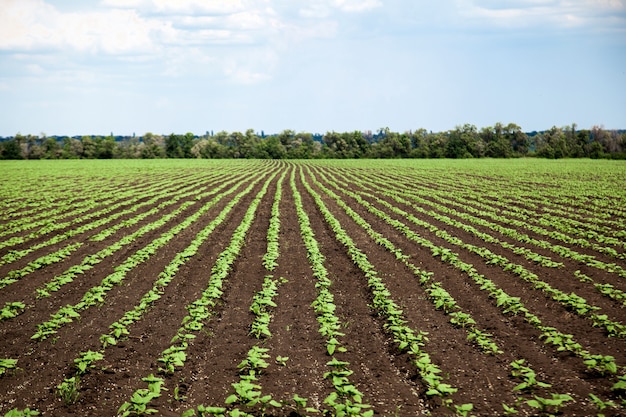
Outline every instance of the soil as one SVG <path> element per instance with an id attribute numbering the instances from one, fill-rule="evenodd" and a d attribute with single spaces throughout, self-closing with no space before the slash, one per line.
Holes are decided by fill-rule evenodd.
<path id="1" fill-rule="evenodd" d="M 171 375 L 160 372 L 158 358 L 170 345 L 187 313 L 186 306 L 200 297 L 209 280 L 212 268 L 268 176 L 257 182 L 202 245 L 197 254 L 189 258 L 142 319 L 129 326 L 129 337 L 103 350 L 104 357 L 81 378 L 77 401 L 65 404 L 56 388 L 64 379 L 75 375 L 74 360 L 81 352 L 102 350 L 100 336 L 109 332 L 109 326 L 137 304 L 172 259 L 189 245 L 199 231 L 215 218 L 232 198 L 258 177 L 232 170 L 225 178 L 245 180 L 192 225 L 127 274 L 122 284 L 108 292 L 104 303 L 81 311 L 80 319 L 62 326 L 56 335 L 40 342 L 31 339 L 38 326 L 65 305 L 75 305 L 89 288 L 97 285 L 128 257 L 147 245 L 215 197 L 190 195 L 97 243 L 88 238 L 111 225 L 104 225 L 54 245 L 45 246 L 15 262 L 0 266 L 0 277 L 70 243 L 80 242 L 84 245 L 64 259 L 29 274 L 0 290 L 0 306 L 17 300 L 27 304 L 23 314 L 0 322 L 0 358 L 18 359 L 17 368 L 0 376 L 0 412 L 29 407 L 46 416 L 113 416 L 135 391 L 148 385 L 141 380 L 151 374 L 164 378 L 166 390 L 149 404 L 159 415 L 177 416 L 200 405 L 221 407 L 234 391 L 232 384 L 240 380 L 238 366 L 254 344 L 268 349 L 269 365 L 258 378 L 263 394 L 287 405 L 268 408 L 267 415 L 298 415 L 304 410 L 295 406 L 294 395 L 307 398 L 307 405 L 331 413 L 324 401 L 335 388 L 327 377 L 329 356 L 312 305 L 318 293 L 302 238 L 288 175 L 296 169 L 296 184 L 331 278 L 336 312 L 342 323 L 341 343 L 347 351 L 334 354 L 337 359 L 349 362 L 350 380 L 377 416 L 454 415 L 454 411 L 444 405 L 441 398 L 429 396 L 410 357 L 398 349 L 380 317 L 371 308 L 372 297 L 365 276 L 336 237 L 300 178 L 298 163 L 264 163 L 265 172 L 287 171 L 280 204 L 280 255 L 276 271 L 268 272 L 262 264 L 273 199 L 279 176 L 274 177 L 258 208 L 244 245 L 231 268 L 221 300 L 188 347 L 186 364 Z M 373 214 L 329 180 L 348 181 L 352 192 L 373 192 L 382 199 L 474 246 L 484 247 L 521 265 L 564 293 L 574 292 L 617 322 L 626 323 L 625 305 L 600 294 L 591 284 L 579 282 L 573 274 L 576 269 L 590 276 L 598 283 L 609 283 L 626 292 L 624 280 L 615 274 L 586 266 L 541 248 L 528 248 L 565 265 L 560 268 L 547 268 L 397 202 L 378 188 L 367 170 L 350 172 L 368 179 L 371 186 L 354 182 L 343 170 L 313 165 L 304 177 L 380 275 L 411 329 L 428 333 L 424 348 L 442 372 L 445 382 L 459 390 L 448 398 L 455 404 L 473 403 L 473 416 L 503 416 L 503 404 L 517 408 L 522 416 L 537 412 L 525 403 L 536 395 L 568 394 L 574 399 L 559 409 L 563 416 L 586 416 L 600 413 L 588 395 L 619 402 L 618 394 L 611 389 L 617 378 L 588 370 L 581 358 L 542 342 L 540 331 L 519 316 L 506 314 L 468 275 L 441 260 Z M 568 334 L 591 353 L 613 356 L 620 368 L 626 366 L 624 338 L 607 337 L 606 332 L 499 266 L 489 265 L 476 254 L 451 243 L 395 214 L 387 213 L 437 245 L 446 246 L 512 296 L 516 297 L 545 324 Z M 338 195 L 376 231 L 386 237 L 418 267 L 428 272 L 476 322 L 476 327 L 492 335 L 502 353 L 486 354 L 467 338 L 467 330 L 450 324 L 450 316 L 435 308 L 414 273 L 368 235 L 314 180 L 318 180 Z M 114 242 L 180 207 L 187 201 L 197 201 L 176 218 L 114 253 L 48 298 L 36 298 L 35 289 Z M 248 309 L 266 274 L 284 279 L 278 289 L 268 338 L 256 339 L 248 333 L 253 316 Z M 199 169 L 179 170 L 170 177 L 158 174 L 135 185 L 138 194 L 154 187 L 170 190 L 170 198 L 192 181 L 209 189 L 225 180 Z M 551 385 L 528 392 L 514 389 L 522 380 L 511 375 L 511 362 L 523 359 L 539 380 Z M 524 231 L 529 236 L 567 247 L 626 268 L 626 261 Z M 81 225 L 79 223 L 1 250 L 0 257 L 15 249 L 24 249 Z M 387 172 L 379 176 L 410 188 L 402 175 Z M 114 221 L 125 221 L 160 204 L 165 198 Z M 620 415 L 625 410 L 609 407 L 604 415 Z M 499 240 L 523 246 L 509 237 L 496 235 Z M 378 208 L 388 212 L 378 201 L 363 197 Z M 114 197 L 93 211 L 119 202 Z M 493 230 L 475 225 L 480 232 L 495 234 Z M 247 411 L 261 416 L 259 406 Z M 433 189 L 446 187 L 434 181 Z M 28 235 L 32 230 L 7 237 Z M 275 358 L 289 357 L 283 364 Z M 77 182 L 77 191 L 87 186 Z"/>

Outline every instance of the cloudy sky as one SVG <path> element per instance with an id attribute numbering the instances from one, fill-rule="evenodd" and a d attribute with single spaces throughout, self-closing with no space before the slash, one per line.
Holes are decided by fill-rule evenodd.
<path id="1" fill-rule="evenodd" d="M 479 127 L 515 122 L 527 132 L 576 123 L 581 129 L 603 124 L 607 128 L 626 128 L 626 0 L 135 0 L 0 0 L 0 136 L 23 134 L 47 135 L 172 133 L 262 130 L 267 133 L 288 130 L 315 132 L 389 129 L 399 131 L 421 128 L 440 132 L 468 122 Z"/>

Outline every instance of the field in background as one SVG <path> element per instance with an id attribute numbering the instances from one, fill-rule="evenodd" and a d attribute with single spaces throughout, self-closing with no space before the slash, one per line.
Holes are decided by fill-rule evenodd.
<path id="1" fill-rule="evenodd" d="M 277 415 L 514 415 L 618 415 L 624 413 L 626 394 L 626 164 L 610 160 L 315 160 L 305 161 L 201 160 L 2 161 L 0 171 L 0 414 L 27 409 L 46 415 Z"/>

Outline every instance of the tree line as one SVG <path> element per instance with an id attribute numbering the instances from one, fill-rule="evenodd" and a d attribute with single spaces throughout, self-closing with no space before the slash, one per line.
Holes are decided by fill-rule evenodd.
<path id="1" fill-rule="evenodd" d="M 252 129 L 242 132 L 212 132 L 198 137 L 192 133 L 163 135 L 150 133 L 137 137 L 93 136 L 71 137 L 50 137 L 18 134 L 0 141 L 0 159 L 102 159 L 125 158 L 237 158 L 274 159 L 347 158 L 501 158 L 526 157 L 561 158 L 601 158 L 626 159 L 626 130 L 606 130 L 597 125 L 589 129 L 578 129 L 575 124 L 564 127 L 553 127 L 546 131 L 525 133 L 517 124 L 497 124 L 479 129 L 471 124 L 460 125 L 451 130 L 435 133 L 422 129 L 400 133 L 383 127 L 374 133 L 370 131 L 334 132 L 316 134 L 286 130 L 273 135 L 258 134 Z"/>

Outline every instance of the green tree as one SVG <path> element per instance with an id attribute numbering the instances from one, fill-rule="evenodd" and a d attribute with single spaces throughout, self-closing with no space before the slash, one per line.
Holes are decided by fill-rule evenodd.
<path id="1" fill-rule="evenodd" d="M 557 159 L 567 157 L 569 154 L 565 137 L 561 128 L 555 126 L 539 135 L 538 134 L 537 149 L 537 155 L 546 158 Z"/>
<path id="2" fill-rule="evenodd" d="M 164 141 L 162 136 L 157 136 L 150 132 L 146 132 L 141 139 L 143 145 L 140 149 L 140 157 L 146 159 L 161 158 L 165 156 Z"/>
<path id="3" fill-rule="evenodd" d="M 77 139 L 71 138 L 64 138 L 63 143 L 62 149 L 61 158 L 66 159 L 77 159 L 82 157 L 83 153 L 83 145 L 81 141 Z"/>
<path id="4" fill-rule="evenodd" d="M 517 126 L 513 124 L 505 126 L 498 122 L 494 127 L 487 127 L 480 130 L 478 147 L 479 151 L 474 155 L 479 157 L 484 156 L 496 158 L 508 158 L 513 156 L 513 143 L 515 139 Z"/>
<path id="5" fill-rule="evenodd" d="M 311 133 L 306 133 L 303 132 L 295 134 L 291 142 L 290 147 L 287 151 L 286 157 L 290 159 L 308 159 L 316 157 L 321 147 L 317 141 L 316 143 Z"/>
<path id="6" fill-rule="evenodd" d="M 413 158 L 427 158 L 429 154 L 429 140 L 428 138 L 429 134 L 427 130 L 423 128 L 422 128 L 410 133 L 411 152 L 409 156 Z"/>
<path id="7" fill-rule="evenodd" d="M 114 136 L 109 136 L 105 138 L 98 137 L 96 140 L 96 152 L 97 158 L 102 159 L 110 159 L 114 158 L 116 151 L 117 146 L 115 140 Z"/>
<path id="8" fill-rule="evenodd" d="M 513 152 L 518 156 L 524 156 L 528 154 L 530 144 L 528 136 L 523 132 L 521 127 L 513 123 L 509 123 L 505 128 L 505 135 L 507 138 Z"/>
<path id="9" fill-rule="evenodd" d="M 220 143 L 213 137 L 207 140 L 207 141 L 201 149 L 200 154 L 202 158 L 213 159 L 231 158 L 230 150 L 227 146 Z"/>
<path id="10" fill-rule="evenodd" d="M 43 157 L 46 159 L 57 159 L 61 156 L 62 150 L 59 144 L 55 138 L 49 137 L 42 143 Z"/>
<path id="11" fill-rule="evenodd" d="M 93 159 L 98 157 L 98 145 L 96 141 L 89 136 L 83 136 L 81 139 L 83 151 L 82 158 Z"/>
<path id="12" fill-rule="evenodd" d="M 261 146 L 261 151 L 267 158 L 272 159 L 284 159 L 286 156 L 286 151 L 283 145 L 280 140 L 277 136 L 269 136 L 264 139 Z"/>
<path id="13" fill-rule="evenodd" d="M 411 140 L 408 134 L 399 134 L 395 132 L 388 132 L 382 140 L 378 144 L 378 157 L 391 158 L 405 158 L 409 156 L 411 151 Z"/>
<path id="14" fill-rule="evenodd" d="M 184 135 L 178 135 L 173 133 L 165 139 L 165 153 L 168 158 L 189 158 L 193 157 L 192 149 L 194 144 L 194 134 L 189 132 Z"/>
<path id="15" fill-rule="evenodd" d="M 469 158 L 475 156 L 476 150 L 477 149 L 478 135 L 477 129 L 474 125 L 466 124 L 462 126 L 458 126 L 448 134 L 448 140 L 445 147 L 445 156 L 448 158 Z"/>
<path id="16" fill-rule="evenodd" d="M 437 133 L 433 133 L 428 136 L 428 147 L 429 151 L 428 156 L 430 158 L 445 158 L 445 153 L 447 141 L 447 137 L 445 133 L 439 132 Z"/>
<path id="17" fill-rule="evenodd" d="M 8 160 L 18 160 L 23 158 L 20 145 L 18 141 L 15 138 L 10 140 L 2 142 L 1 152 L 0 153 L 1 159 Z"/>
<path id="18" fill-rule="evenodd" d="M 244 135 L 240 138 L 239 152 L 241 158 L 256 158 L 256 156 L 260 142 L 260 138 L 256 135 L 253 129 L 247 129 Z"/>

